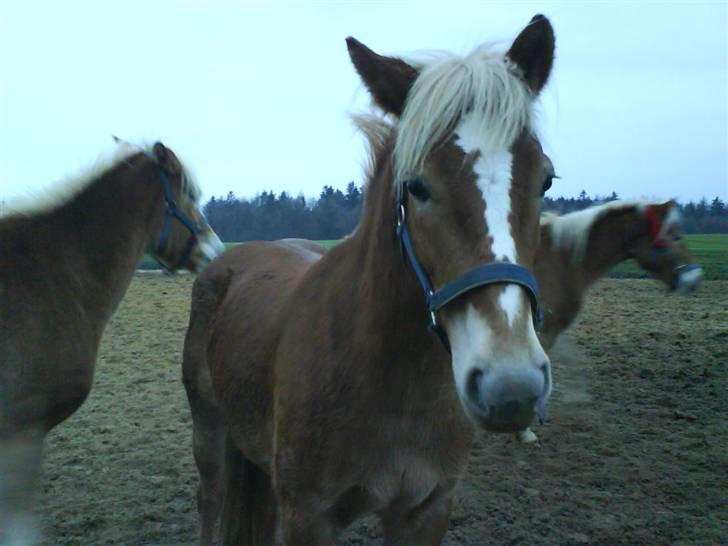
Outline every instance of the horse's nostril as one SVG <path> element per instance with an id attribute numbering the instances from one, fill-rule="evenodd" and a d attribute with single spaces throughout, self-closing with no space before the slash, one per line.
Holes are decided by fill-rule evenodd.
<path id="1" fill-rule="evenodd" d="M 467 379 L 466 386 L 466 393 L 469 399 L 474 403 L 481 406 L 480 399 L 481 401 L 480 388 L 481 380 L 483 375 L 482 371 L 478 369 L 473 369 L 470 373 Z"/>
<path id="2" fill-rule="evenodd" d="M 544 381 L 544 392 L 547 392 L 550 387 L 550 366 L 548 362 L 544 362 L 540 367 L 540 369 L 543 375 Z"/>

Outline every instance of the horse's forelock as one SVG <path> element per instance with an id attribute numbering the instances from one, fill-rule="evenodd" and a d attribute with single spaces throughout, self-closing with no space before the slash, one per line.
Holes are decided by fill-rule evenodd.
<path id="1" fill-rule="evenodd" d="M 395 145 L 395 180 L 400 181 L 408 177 L 419 174 L 429 153 L 453 131 L 466 113 L 473 113 L 477 118 L 477 125 L 481 128 L 486 147 L 492 149 L 508 149 L 524 128 L 531 127 L 533 95 L 514 67 L 502 54 L 491 49 L 482 47 L 463 58 L 448 54 L 441 54 L 433 61 L 420 67 L 420 73 L 411 90 L 401 119 L 397 123 L 397 133 Z"/>

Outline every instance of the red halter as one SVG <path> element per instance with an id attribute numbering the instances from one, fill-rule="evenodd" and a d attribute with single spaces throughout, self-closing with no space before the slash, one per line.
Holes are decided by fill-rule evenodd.
<path id="1" fill-rule="evenodd" d="M 658 218 L 656 208 L 653 204 L 646 207 L 646 215 L 650 240 L 655 247 L 664 247 L 668 245 L 660 236 L 662 228 L 662 223 Z"/>

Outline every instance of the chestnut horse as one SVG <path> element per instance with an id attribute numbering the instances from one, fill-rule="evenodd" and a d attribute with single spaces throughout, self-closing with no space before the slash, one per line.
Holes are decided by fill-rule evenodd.
<path id="1" fill-rule="evenodd" d="M 40 469 L 42 444 L 47 433 L 77 410 L 90 392 L 98 348 L 104 328 L 123 296 L 145 251 L 151 254 L 170 270 L 182 268 L 199 271 L 224 249 L 218 237 L 206 223 L 199 208 L 200 191 L 173 152 L 159 142 L 147 151 L 131 150 L 41 200 L 22 206 L 9 205 L 0 222 L 0 544 L 32 542 L 32 496 Z"/>
<path id="2" fill-rule="evenodd" d="M 386 544 L 439 545 L 447 530 L 454 489 L 464 473 L 476 428 L 504 432 L 522 431 L 543 408 L 551 390 L 550 364 L 536 337 L 533 316 L 539 314 L 536 282 L 526 268 L 532 267 L 537 248 L 540 195 L 546 178 L 543 154 L 532 127 L 532 104 L 549 77 L 554 53 L 554 33 L 546 17 L 536 16 L 504 55 L 480 48 L 463 59 L 450 55 L 416 66 L 397 58 L 380 56 L 350 37 L 347 42 L 353 65 L 388 120 L 359 120 L 373 151 L 362 219 L 357 231 L 328 253 L 284 241 L 240 244 L 217 260 L 196 280 L 183 360 L 183 376 L 194 420 L 194 452 L 201 479 L 198 501 L 202 543 L 212 543 L 223 490 L 222 523 L 224 544 L 274 544 L 278 527 L 286 545 L 327 545 L 354 519 L 371 512 L 381 518 Z"/>
<path id="3" fill-rule="evenodd" d="M 559 336 L 572 324 L 581 309 L 588 290 L 598 280 L 619 263 L 631 258 L 643 269 L 675 291 L 685 292 L 695 288 L 704 274 L 691 254 L 683 238 L 679 209 L 672 200 L 664 203 L 614 201 L 562 216 L 544 215 L 541 221 L 541 244 L 536 256 L 535 273 L 541 287 L 544 312 L 544 321 L 538 335 L 545 350 L 551 349 Z M 538 438 L 528 429 L 517 434 L 521 441 L 532 442 Z"/>

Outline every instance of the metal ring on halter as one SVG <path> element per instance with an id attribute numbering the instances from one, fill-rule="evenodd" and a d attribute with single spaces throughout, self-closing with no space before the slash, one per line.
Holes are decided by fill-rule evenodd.
<path id="1" fill-rule="evenodd" d="M 429 312 L 430 316 L 430 323 L 431 327 L 439 327 L 436 311 L 431 309 Z"/>
<path id="2" fill-rule="evenodd" d="M 399 205 L 398 214 L 398 225 L 401 225 L 405 223 L 406 219 L 406 210 L 403 203 Z"/>

